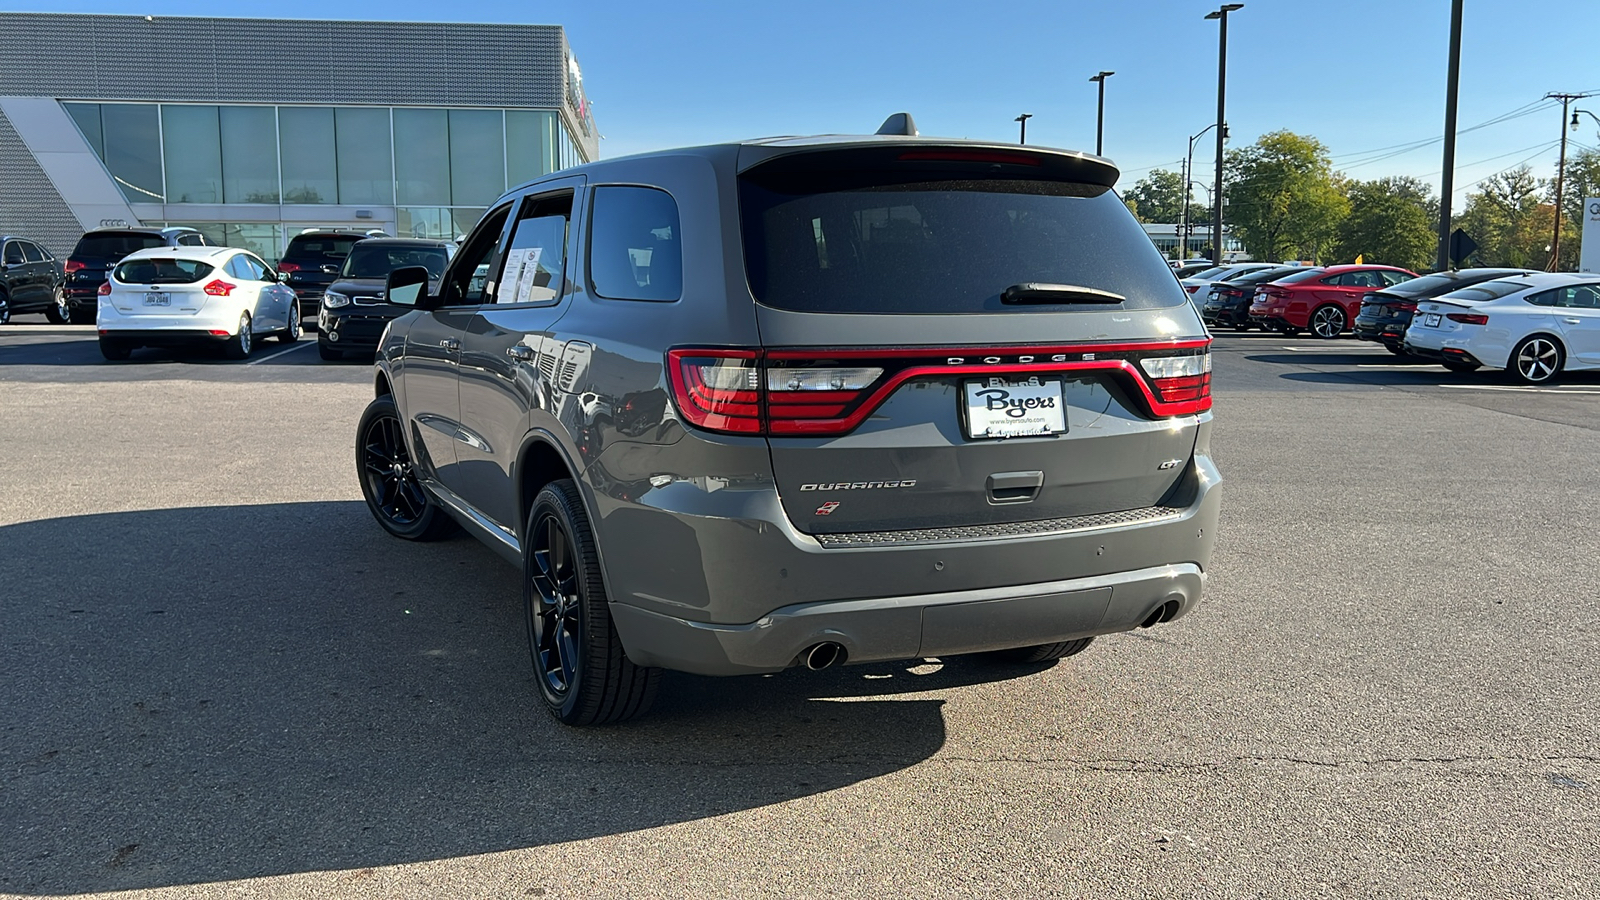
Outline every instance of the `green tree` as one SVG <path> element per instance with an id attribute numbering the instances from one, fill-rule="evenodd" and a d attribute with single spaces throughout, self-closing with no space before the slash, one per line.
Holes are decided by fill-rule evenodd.
<path id="1" fill-rule="evenodd" d="M 1528 166 L 1523 166 L 1493 175 L 1480 183 L 1480 190 L 1468 194 L 1464 211 L 1455 220 L 1455 226 L 1463 229 L 1480 247 L 1468 262 L 1475 265 L 1519 267 L 1542 269 L 1548 263 L 1550 241 L 1552 237 L 1554 206 L 1540 201 L 1549 187 L 1545 181 L 1534 176 Z"/>
<path id="2" fill-rule="evenodd" d="M 1140 179 L 1124 197 L 1142 221 L 1169 224 L 1178 222 L 1182 212 L 1184 187 L 1182 177 L 1177 173 L 1158 168 L 1153 170 L 1144 178 Z"/>
<path id="3" fill-rule="evenodd" d="M 1262 136 L 1253 146 L 1229 152 L 1226 159 L 1227 178 L 1225 218 L 1252 257 L 1259 260 L 1298 258 L 1319 259 L 1327 252 L 1350 206 L 1331 167 L 1326 147 L 1315 139 L 1280 130 Z"/>
<path id="4" fill-rule="evenodd" d="M 1329 259 L 1336 262 L 1353 262 L 1359 255 L 1365 262 L 1398 266 L 1418 271 L 1431 267 L 1437 248 L 1436 218 L 1437 203 L 1427 185 L 1417 179 L 1408 177 L 1387 177 L 1365 182 L 1351 181 L 1345 186 L 1350 213 L 1339 225 Z"/>

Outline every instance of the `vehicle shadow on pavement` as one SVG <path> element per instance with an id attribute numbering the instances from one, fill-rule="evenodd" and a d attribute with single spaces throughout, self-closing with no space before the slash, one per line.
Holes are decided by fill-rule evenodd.
<path id="1" fill-rule="evenodd" d="M 0 692 L 0 760 L 7 774 L 0 792 L 0 893 L 76 893 L 202 883 L 297 872 L 353 869 L 538 846 L 636 830 L 784 802 L 895 772 L 931 757 L 946 741 L 941 701 L 920 693 L 1029 674 L 1040 667 L 873 665 L 730 680 L 667 674 L 655 713 L 631 725 L 585 730 L 562 728 L 539 706 L 527 660 L 515 569 L 469 538 L 411 545 L 384 535 L 358 501 L 136 511 L 35 521 L 0 527 L 0 634 L 7 660 Z"/>

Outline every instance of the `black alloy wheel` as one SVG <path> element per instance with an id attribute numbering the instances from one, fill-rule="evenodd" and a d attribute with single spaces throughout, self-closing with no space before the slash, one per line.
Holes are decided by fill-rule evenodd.
<path id="1" fill-rule="evenodd" d="M 410 540 L 435 540 L 454 531 L 454 521 L 437 506 L 422 486 L 404 439 L 402 424 L 391 396 L 383 395 L 369 404 L 360 422 L 356 449 L 358 472 L 364 496 L 370 511 L 383 528 L 395 536 Z"/>
<path id="2" fill-rule="evenodd" d="M 62 288 L 58 286 L 53 289 L 51 306 L 46 309 L 46 316 L 48 321 L 53 324 L 69 324 L 72 320 L 71 311 Z"/>
<path id="3" fill-rule="evenodd" d="M 1309 324 L 1311 332 L 1317 337 L 1323 339 L 1335 339 L 1345 330 L 1346 320 L 1346 313 L 1340 306 L 1330 304 L 1319 307 L 1313 311 Z"/>
<path id="4" fill-rule="evenodd" d="M 535 498 L 524 534 L 524 574 L 523 601 L 529 650 L 540 692 L 548 709 L 561 723 L 576 726 L 616 723 L 646 713 L 658 689 L 660 669 L 636 666 L 626 655 L 612 623 L 594 538 L 575 482 L 564 478 L 545 486 Z"/>

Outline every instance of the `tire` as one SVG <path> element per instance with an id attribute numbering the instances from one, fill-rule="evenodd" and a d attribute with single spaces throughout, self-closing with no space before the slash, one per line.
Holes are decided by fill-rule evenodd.
<path id="1" fill-rule="evenodd" d="M 344 358 L 343 352 L 329 347 L 325 344 L 319 341 L 318 348 L 321 359 L 325 361 L 338 361 Z"/>
<path id="2" fill-rule="evenodd" d="M 359 421 L 356 444 L 356 462 L 358 478 L 369 510 L 382 527 L 394 536 L 413 541 L 430 541 L 446 537 L 456 530 L 456 524 L 419 483 L 409 451 L 404 442 L 403 429 L 398 410 L 391 396 L 384 395 L 370 402 Z"/>
<path id="3" fill-rule="evenodd" d="M 658 690 L 661 669 L 637 666 L 627 658 L 610 618 L 593 535 L 575 483 L 567 478 L 548 484 L 535 499 L 530 510 L 524 540 L 523 602 L 530 655 L 541 698 L 551 713 L 564 724 L 574 726 L 609 724 L 634 718 L 648 711 Z"/>
<path id="4" fill-rule="evenodd" d="M 303 332 L 301 317 L 298 301 L 290 303 L 289 325 L 275 336 L 284 343 L 294 343 L 298 342 Z"/>
<path id="5" fill-rule="evenodd" d="M 130 358 L 132 347 L 123 341 L 102 336 L 98 341 L 99 349 L 103 357 L 109 361 L 124 361 Z"/>
<path id="6" fill-rule="evenodd" d="M 1315 309 L 1308 320 L 1308 326 L 1313 336 L 1327 340 L 1335 339 L 1344 331 L 1348 323 L 1348 316 L 1343 308 L 1334 304 L 1326 304 Z"/>
<path id="7" fill-rule="evenodd" d="M 1410 354 L 1406 352 L 1402 345 L 1389 343 L 1385 343 L 1384 346 L 1391 354 L 1401 358 L 1409 358 Z"/>
<path id="8" fill-rule="evenodd" d="M 241 360 L 246 359 L 254 348 L 254 344 L 251 318 L 247 312 L 241 315 L 238 333 L 227 341 L 224 345 L 224 354 L 228 359 Z"/>
<path id="9" fill-rule="evenodd" d="M 1512 381 L 1524 384 L 1545 384 L 1553 382 L 1563 369 L 1565 358 L 1564 350 L 1558 340 L 1548 335 L 1536 334 L 1525 338 L 1516 345 L 1509 357 L 1505 372 Z"/>
<path id="10" fill-rule="evenodd" d="M 1472 372 L 1480 368 L 1480 364 L 1458 360 L 1442 360 L 1441 365 L 1451 372 L 1464 374 Z"/>
<path id="11" fill-rule="evenodd" d="M 1057 660 L 1075 655 L 1086 649 L 1093 640 L 1092 636 L 1070 641 L 980 653 L 981 657 L 992 662 L 1007 664 L 1026 664 Z"/>
<path id="12" fill-rule="evenodd" d="M 54 291 L 51 304 L 45 311 L 47 319 L 50 323 L 59 325 L 68 324 L 72 322 L 71 310 L 67 303 L 64 291 L 58 286 Z"/>

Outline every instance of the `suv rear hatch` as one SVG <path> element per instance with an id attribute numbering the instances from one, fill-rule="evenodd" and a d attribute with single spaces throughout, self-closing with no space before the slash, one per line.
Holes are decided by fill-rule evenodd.
<path id="1" fill-rule="evenodd" d="M 107 280 L 107 271 L 124 257 L 139 250 L 167 246 L 167 241 L 160 233 L 122 230 L 91 231 L 81 237 L 65 263 L 64 269 L 69 288 L 91 293 Z"/>
<path id="2" fill-rule="evenodd" d="M 354 244 L 366 237 L 362 235 L 314 232 L 297 235 L 291 239 L 278 264 L 279 271 L 288 273 L 290 286 L 308 299 L 319 298 L 328 285 L 338 278 L 339 271 Z"/>
<path id="3" fill-rule="evenodd" d="M 1159 511 L 1166 502 L 1179 502 L 1192 468 L 1199 413 L 1210 407 L 1209 338 L 1169 268 L 1111 188 L 1118 174 L 1106 161 L 1071 153 L 906 142 L 779 154 L 745 165 L 739 181 L 744 255 L 764 348 L 723 356 L 675 350 L 673 376 L 714 410 L 730 413 L 721 424 L 766 434 L 785 513 L 801 532 L 834 537 L 830 545 L 1001 536 L 1073 526 L 1062 521 L 1130 511 Z M 716 410 L 716 399 L 725 395 L 735 406 Z"/>

